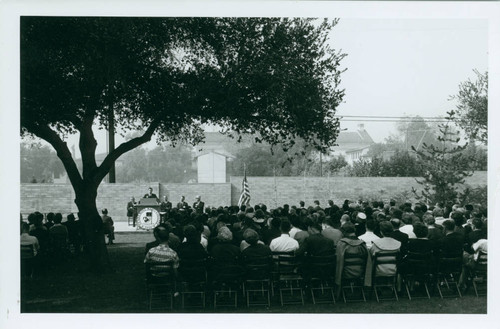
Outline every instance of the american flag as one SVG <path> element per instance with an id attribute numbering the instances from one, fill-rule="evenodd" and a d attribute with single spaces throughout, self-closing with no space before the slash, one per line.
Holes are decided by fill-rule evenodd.
<path id="1" fill-rule="evenodd" d="M 248 205 L 250 201 L 250 194 L 249 185 L 247 181 L 246 172 L 245 170 L 245 172 L 242 184 L 242 189 L 238 204 L 238 207 L 241 207 L 241 205 Z"/>

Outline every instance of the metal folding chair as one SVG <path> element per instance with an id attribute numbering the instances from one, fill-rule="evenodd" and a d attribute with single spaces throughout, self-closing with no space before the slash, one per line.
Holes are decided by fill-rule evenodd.
<path id="1" fill-rule="evenodd" d="M 149 310 L 156 310 L 173 309 L 174 305 L 174 295 L 177 290 L 175 272 L 172 261 L 166 262 L 151 262 L 145 263 L 146 271 L 146 288 L 147 290 Z"/>
<path id="2" fill-rule="evenodd" d="M 462 297 L 458 284 L 460 276 L 462 271 L 463 259 L 462 255 L 451 256 L 443 255 L 438 258 L 437 263 L 437 279 L 436 284 L 439 294 L 441 298 L 450 297 Z"/>
<path id="3" fill-rule="evenodd" d="M 247 307 L 252 305 L 257 306 L 266 306 L 270 307 L 271 301 L 270 302 L 271 288 L 271 278 L 272 256 L 266 257 L 244 258 L 243 262 L 245 269 L 245 274 L 243 284 L 243 292 L 246 297 Z"/>
<path id="4" fill-rule="evenodd" d="M 434 265 L 432 252 L 426 253 L 422 253 L 408 252 L 406 256 L 403 259 L 400 268 L 400 273 L 402 276 L 405 287 L 409 300 L 417 298 L 425 298 L 430 299 L 430 295 L 428 287 L 433 270 Z M 415 288 L 420 287 L 424 290 L 424 295 L 416 295 Z"/>
<path id="5" fill-rule="evenodd" d="M 487 253 L 480 251 L 477 259 L 475 262 L 475 266 L 472 272 L 472 282 L 476 296 L 487 296 Z"/>
<path id="6" fill-rule="evenodd" d="M 334 282 L 336 263 L 336 254 L 332 255 L 324 256 L 309 256 L 307 260 L 307 269 L 306 269 L 308 285 L 311 293 L 313 304 L 322 303 L 336 303 L 334 290 L 335 286 Z"/>
<path id="7" fill-rule="evenodd" d="M 377 302 L 381 300 L 398 300 L 397 287 L 396 288 L 397 280 L 397 271 L 399 256 L 399 250 L 394 252 L 380 252 L 375 254 L 372 259 L 373 263 L 372 282 L 373 291 L 375 295 Z M 394 294 L 394 298 L 382 298 L 379 294 L 379 289 L 381 290 L 384 288 L 389 288 L 392 294 Z M 383 266 L 384 270 L 381 270 Z"/>
<path id="8" fill-rule="evenodd" d="M 295 255 L 285 254 L 278 254 L 276 263 L 277 269 L 277 282 L 280 298 L 281 305 L 296 304 L 304 304 L 303 279 L 299 271 L 300 261 Z"/>
<path id="9" fill-rule="evenodd" d="M 181 308 L 190 307 L 205 307 L 206 303 L 207 278 L 206 263 L 206 259 L 192 260 L 185 260 L 181 259 L 179 268 L 181 291 Z"/>
<path id="10" fill-rule="evenodd" d="M 349 301 L 355 302 L 360 301 L 366 302 L 366 298 L 364 290 L 364 280 L 367 260 L 368 254 L 366 253 L 362 255 L 360 254 L 352 254 L 346 252 L 344 255 L 344 260 L 342 277 L 340 289 L 345 304 Z M 356 296 L 355 291 L 357 290 L 361 291 L 359 297 Z M 351 292 L 346 295 L 346 291 Z"/>

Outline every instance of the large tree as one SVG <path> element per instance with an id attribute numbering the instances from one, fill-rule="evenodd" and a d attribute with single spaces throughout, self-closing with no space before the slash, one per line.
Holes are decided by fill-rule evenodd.
<path id="1" fill-rule="evenodd" d="M 75 201 L 85 228 L 86 240 L 95 266 L 99 268 L 106 256 L 100 218 L 96 206 L 97 188 L 120 156 L 150 140 L 155 133 L 159 141 L 198 143 L 203 139 L 201 124 L 218 123 L 229 134 L 236 136 L 241 133 L 258 134 L 258 139 L 273 145 L 280 143 L 289 149 L 299 137 L 318 149 L 325 151 L 335 143 L 340 125 L 334 114 L 345 93 L 340 87 L 340 62 L 345 55 L 328 47 L 329 35 L 337 20 L 319 22 L 313 19 L 261 18 L 158 18 L 44 17 L 21 17 L 21 134 L 34 134 L 52 144 L 64 166 L 75 192 Z M 132 129 L 144 129 L 144 134 L 123 143 L 111 151 L 100 165 L 96 165 L 95 154 L 97 144 L 91 127 L 95 125 L 108 130 L 110 123 L 122 133 Z M 63 136 L 79 132 L 79 145 L 82 161 L 82 171 L 78 170 Z"/>
<path id="2" fill-rule="evenodd" d="M 459 84 L 459 89 L 458 94 L 451 97 L 453 99 L 457 100 L 456 119 L 457 124 L 463 129 L 468 138 L 472 141 L 479 141 L 487 145 L 488 99 L 488 72 L 482 73 L 476 70 L 473 70 L 477 77 L 474 81 L 469 79 Z"/>

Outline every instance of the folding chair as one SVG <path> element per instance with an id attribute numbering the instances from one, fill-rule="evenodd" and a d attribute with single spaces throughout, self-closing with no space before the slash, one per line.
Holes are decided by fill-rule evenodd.
<path id="1" fill-rule="evenodd" d="M 205 307 L 206 303 L 207 274 L 206 267 L 206 259 L 192 260 L 182 260 L 181 258 L 179 270 L 181 289 L 181 307 L 186 308 L 186 301 L 189 301 L 188 306 L 191 307 Z M 199 295 L 199 303 L 197 298 Z"/>
<path id="2" fill-rule="evenodd" d="M 175 272 L 172 261 L 166 262 L 151 262 L 145 263 L 146 271 L 146 286 L 148 298 L 149 310 L 154 310 L 173 309 L 174 303 L 174 295 L 177 290 Z M 154 306 L 155 302 L 159 302 L 159 305 L 156 309 Z"/>
<path id="3" fill-rule="evenodd" d="M 303 278 L 299 272 L 300 262 L 298 258 L 294 255 L 286 254 L 278 254 L 276 263 L 277 267 L 277 282 L 280 295 L 280 299 L 281 305 L 296 304 L 300 304 L 304 305 L 303 286 Z"/>
<path id="4" fill-rule="evenodd" d="M 400 270 L 409 300 L 417 298 L 426 298 L 430 299 L 430 295 L 428 287 L 428 284 L 432 275 L 434 265 L 433 260 L 433 252 L 425 253 L 408 252 L 406 256 L 403 258 Z M 412 291 L 414 294 L 416 286 L 421 287 L 424 291 L 424 295 L 412 295 Z"/>
<path id="5" fill-rule="evenodd" d="M 462 271 L 463 259 L 462 255 L 452 256 L 443 255 L 438 258 L 437 263 L 437 279 L 436 284 L 439 294 L 441 298 L 448 297 L 462 297 L 458 284 L 460 276 Z M 446 290 L 443 289 L 446 287 Z"/>
<path id="6" fill-rule="evenodd" d="M 232 261 L 225 261 L 214 259 L 211 268 L 211 281 L 213 293 L 213 299 L 214 309 L 218 306 L 228 306 L 237 307 L 238 293 L 241 288 L 241 284 L 244 273 L 243 267 L 238 263 L 238 259 L 236 258 Z"/>
<path id="7" fill-rule="evenodd" d="M 272 256 L 267 257 L 262 257 L 244 258 L 243 262 L 245 269 L 245 275 L 243 283 L 243 292 L 246 297 L 247 307 L 252 305 L 257 306 L 266 306 L 270 307 L 271 301 L 270 302 L 271 288 L 271 276 Z"/>
<path id="8" fill-rule="evenodd" d="M 323 256 L 310 256 L 308 257 L 306 273 L 307 273 L 307 280 L 311 294 L 313 304 L 322 303 L 336 303 L 334 290 L 335 286 L 334 282 L 336 262 L 336 257 L 334 253 L 333 255 Z"/>
<path id="9" fill-rule="evenodd" d="M 475 262 L 475 266 L 472 272 L 472 282 L 476 296 L 487 296 L 487 253 L 480 251 L 477 259 Z M 484 286 L 484 289 L 480 289 Z"/>
<path id="10" fill-rule="evenodd" d="M 366 253 L 362 255 L 360 254 L 353 254 L 346 252 L 344 255 L 344 262 L 343 267 L 341 284 L 339 294 L 341 291 L 344 302 L 351 301 L 353 302 L 360 301 L 366 302 L 366 298 L 364 290 L 364 280 L 367 260 L 368 254 Z M 356 296 L 355 291 L 357 289 L 359 289 L 360 293 L 359 297 Z M 350 294 L 346 296 L 346 290 L 350 290 Z M 347 298 L 349 297 L 354 297 L 351 299 Z"/>
<path id="11" fill-rule="evenodd" d="M 396 288 L 397 278 L 397 271 L 399 256 L 399 251 L 393 252 L 380 252 L 375 254 L 372 259 L 373 263 L 372 282 L 373 289 L 377 302 L 381 300 L 398 300 L 397 287 Z M 379 294 L 379 289 L 381 290 L 384 288 L 389 288 L 392 294 L 393 293 L 395 298 L 382 298 Z"/>
<path id="12" fill-rule="evenodd" d="M 33 277 L 35 265 L 35 256 L 33 243 L 29 245 L 21 245 L 20 247 L 21 263 L 20 262 L 21 268 L 21 277 L 24 278 L 28 277 L 31 278 Z"/>

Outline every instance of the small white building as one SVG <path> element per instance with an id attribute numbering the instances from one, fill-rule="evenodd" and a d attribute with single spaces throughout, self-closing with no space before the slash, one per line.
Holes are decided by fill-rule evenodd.
<path id="1" fill-rule="evenodd" d="M 225 152 L 205 151 L 196 155 L 197 163 L 197 183 L 226 183 L 226 163 L 227 159 L 231 159 L 235 157 Z"/>
<path id="2" fill-rule="evenodd" d="M 364 124 L 358 124 L 358 131 L 344 131 L 340 132 L 336 141 L 336 143 L 339 145 L 332 148 L 332 152 L 329 156 L 343 156 L 347 162 L 351 165 L 355 162 L 362 159 L 371 160 L 365 155 L 368 153 L 370 146 L 375 143 L 372 138 L 364 128 Z"/>

